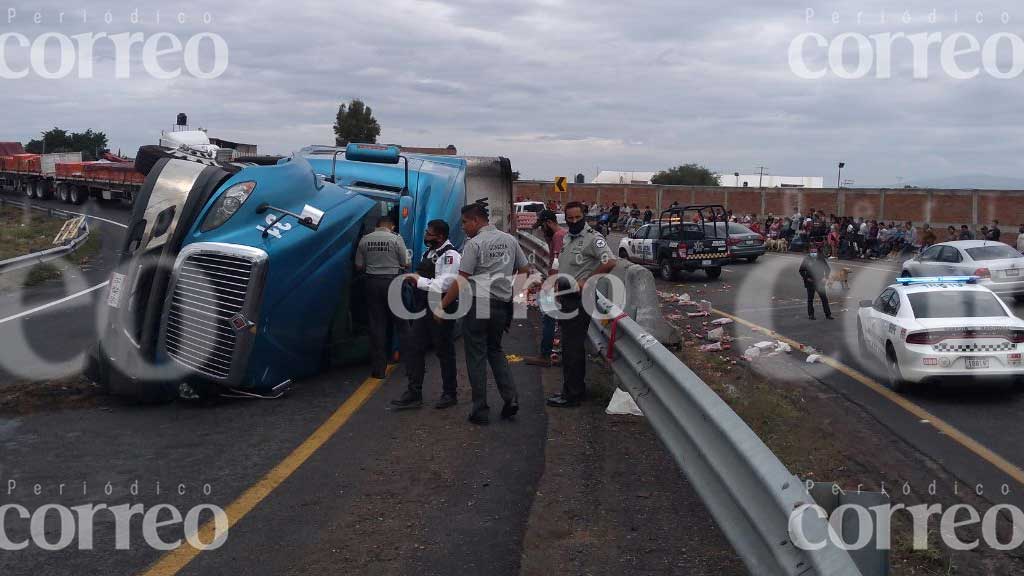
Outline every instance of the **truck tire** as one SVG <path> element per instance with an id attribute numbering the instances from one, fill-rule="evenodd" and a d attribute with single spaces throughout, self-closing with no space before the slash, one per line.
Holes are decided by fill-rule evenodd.
<path id="1" fill-rule="evenodd" d="M 31 199 L 35 198 L 35 181 L 27 181 L 24 186 L 24 191 L 26 198 Z"/>
<path id="2" fill-rule="evenodd" d="M 70 203 L 70 197 L 68 187 L 70 185 L 63 183 L 57 185 L 57 196 L 60 201 L 64 203 Z"/>
<path id="3" fill-rule="evenodd" d="M 670 259 L 664 258 L 659 262 L 659 274 L 662 279 L 667 281 L 671 281 L 675 280 L 676 275 Z"/>
<path id="4" fill-rule="evenodd" d="M 276 165 L 285 156 L 267 155 L 260 155 L 256 156 L 240 156 L 234 159 L 234 163 L 251 164 L 264 166 L 269 165 Z"/>
<path id="5" fill-rule="evenodd" d="M 48 200 L 52 198 L 50 181 L 43 179 L 35 181 L 35 197 L 42 200 Z"/>
<path id="6" fill-rule="evenodd" d="M 135 170 L 147 176 L 151 170 L 160 159 L 170 157 L 165 149 L 159 146 L 153 145 L 141 146 L 136 154 L 135 163 Z"/>
<path id="7" fill-rule="evenodd" d="M 718 279 L 721 275 L 722 271 L 722 267 L 713 267 L 711 268 L 705 268 L 704 270 L 708 278 L 712 280 Z"/>
<path id="8" fill-rule="evenodd" d="M 81 187 L 77 185 L 71 185 L 69 192 L 69 196 L 71 204 L 79 205 L 83 204 L 85 200 L 88 192 Z"/>

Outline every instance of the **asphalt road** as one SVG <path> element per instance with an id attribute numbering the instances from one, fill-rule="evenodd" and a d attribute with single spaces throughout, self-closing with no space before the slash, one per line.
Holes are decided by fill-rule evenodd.
<path id="1" fill-rule="evenodd" d="M 56 378 L 80 372 L 85 351 L 96 341 L 101 320 L 97 315 L 104 309 L 97 304 L 107 295 L 101 284 L 106 282 L 116 261 L 125 226 L 130 216 L 130 210 L 121 204 L 90 201 L 80 207 L 55 201 L 31 200 L 32 204 L 87 215 L 91 231 L 100 235 L 101 243 L 99 255 L 85 267 L 59 262 L 54 263 L 69 266 L 60 279 L 23 289 L 0 290 L 0 340 L 5 344 L 0 349 L 0 386 L 19 380 L 36 380 Z M 3 198 L 25 202 L 23 195 L 4 190 Z"/>
<path id="2" fill-rule="evenodd" d="M 1024 432 L 1019 424 L 1024 420 L 1024 390 L 999 386 L 937 386 L 916 389 L 904 395 L 906 399 L 951 425 L 980 444 L 980 449 L 972 451 L 860 382 L 827 366 L 819 364 L 807 367 L 822 383 L 869 412 L 881 426 L 886 427 L 940 464 L 963 483 L 958 490 L 981 489 L 990 502 L 1024 505 L 1024 487 L 977 453 L 989 449 L 1019 468 L 1024 468 Z M 829 290 L 829 297 L 836 320 L 826 321 L 818 303 L 817 321 L 808 320 L 806 312 L 805 293 L 798 271 L 801 256 L 769 254 L 752 264 L 744 262 L 728 266 L 718 281 L 710 281 L 700 272 L 682 275 L 673 283 L 657 280 L 659 290 L 689 293 L 693 299 L 708 299 L 717 308 L 814 348 L 856 370 L 883 382 L 882 366 L 874 358 L 861 357 L 856 340 L 858 301 L 873 299 L 898 276 L 897 263 L 882 261 L 829 261 L 833 267 L 847 267 L 851 270 L 849 291 L 836 286 Z M 1010 299 L 1006 301 L 1018 316 L 1024 314 L 1024 306 Z M 771 378 L 786 379 L 788 374 L 771 374 Z M 619 239 L 616 234 L 610 243 L 617 248 Z M 1009 489 L 1009 495 L 1002 495 L 1004 483 Z"/>

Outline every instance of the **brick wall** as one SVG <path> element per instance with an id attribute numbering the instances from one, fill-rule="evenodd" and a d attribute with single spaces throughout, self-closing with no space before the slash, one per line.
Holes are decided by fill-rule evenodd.
<path id="1" fill-rule="evenodd" d="M 757 213 L 791 214 L 796 206 L 805 214 L 810 210 L 820 210 L 829 214 L 896 221 L 929 222 L 936 226 L 968 224 L 974 231 L 999 219 L 1004 241 L 1014 244 L 1018 225 L 1024 222 L 1024 190 L 1004 190 L 992 191 L 925 189 L 770 189 L 687 186 L 570 184 L 561 201 L 578 200 L 588 203 L 598 202 L 609 205 L 614 201 L 621 205 L 635 203 L 642 208 L 649 205 L 657 212 L 675 201 L 682 205 L 695 204 L 721 204 L 738 213 Z M 546 202 L 560 200 L 551 182 L 519 181 L 514 184 L 514 196 L 518 199 L 542 200 Z"/>

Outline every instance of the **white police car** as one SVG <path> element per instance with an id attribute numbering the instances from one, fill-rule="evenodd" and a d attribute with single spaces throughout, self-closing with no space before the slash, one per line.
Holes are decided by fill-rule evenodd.
<path id="1" fill-rule="evenodd" d="M 887 288 L 873 301 L 862 301 L 858 314 L 858 337 L 861 350 L 868 362 L 881 359 L 884 363 L 890 388 L 899 391 L 911 383 L 937 382 L 946 379 L 1019 379 L 1023 377 L 1022 356 L 1024 349 L 1024 320 L 1017 318 L 1000 298 L 987 288 L 976 283 L 977 277 L 953 277 L 903 278 Z"/>

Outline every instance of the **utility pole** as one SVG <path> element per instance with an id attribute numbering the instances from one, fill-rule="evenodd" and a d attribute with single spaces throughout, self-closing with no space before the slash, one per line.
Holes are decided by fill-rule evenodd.
<path id="1" fill-rule="evenodd" d="M 759 166 L 759 188 L 763 188 L 763 177 L 766 167 L 762 166 Z"/>
<path id="2" fill-rule="evenodd" d="M 841 174 L 841 170 L 845 167 L 845 162 L 839 162 L 838 165 L 837 188 L 842 188 Z"/>

